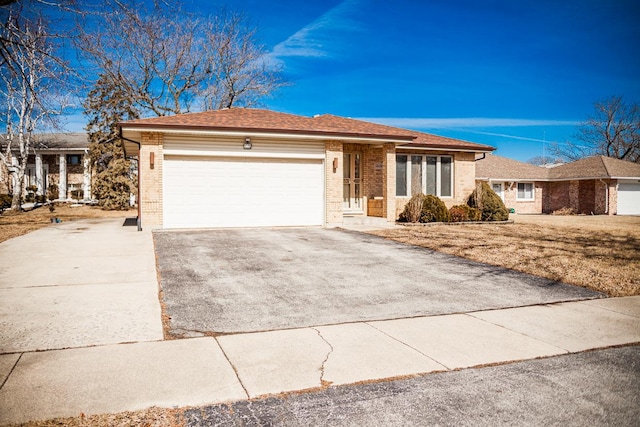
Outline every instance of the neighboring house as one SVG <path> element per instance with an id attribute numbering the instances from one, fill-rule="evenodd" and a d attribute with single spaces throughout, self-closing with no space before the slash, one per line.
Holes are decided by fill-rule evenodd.
<path id="1" fill-rule="evenodd" d="M 91 170 L 88 155 L 88 137 L 86 133 L 57 133 L 53 134 L 37 134 L 28 158 L 28 164 L 25 173 L 25 189 L 30 186 L 35 186 L 37 195 L 46 195 L 49 185 L 54 184 L 58 187 L 57 200 L 63 200 L 76 199 L 89 200 L 91 196 Z M 15 184 L 5 168 L 0 169 L 0 192 L 9 193 L 13 191 Z M 12 159 L 12 164 L 16 165 L 18 160 L 15 152 Z M 4 140 L 0 140 L 0 145 L 4 145 Z"/>
<path id="2" fill-rule="evenodd" d="M 118 123 L 127 154 L 139 156 L 139 217 L 144 226 L 170 228 L 315 225 L 338 226 L 349 216 L 373 216 L 395 221 L 411 195 L 420 192 L 438 195 L 448 206 L 463 203 L 475 187 L 475 159 L 478 153 L 492 152 L 492 147 L 331 115 L 305 117 L 257 109 L 232 108 L 224 110 L 136 120 Z"/>
<path id="3" fill-rule="evenodd" d="M 489 154 L 476 162 L 476 180 L 489 182 L 491 186 L 501 197 L 508 208 L 513 208 L 518 213 L 550 213 L 565 208 L 572 208 L 575 212 L 585 214 L 640 215 L 640 164 L 633 163 L 603 156 L 588 157 L 577 161 L 549 168 L 536 166 Z"/>

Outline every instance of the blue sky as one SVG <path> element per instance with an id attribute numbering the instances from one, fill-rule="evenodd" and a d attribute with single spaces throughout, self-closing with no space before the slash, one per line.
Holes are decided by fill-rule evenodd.
<path id="1" fill-rule="evenodd" d="M 244 12 L 259 27 L 259 36 L 269 52 L 271 60 L 281 65 L 286 79 L 292 84 L 264 102 L 265 107 L 278 111 L 304 115 L 328 113 L 404 127 L 491 145 L 498 148 L 497 154 L 523 161 L 542 154 L 546 143 L 567 141 L 576 131 L 576 126 L 593 111 L 593 103 L 613 95 L 621 95 L 628 101 L 640 101 L 640 2 L 624 0 L 486 0 L 482 1 L 412 0 L 216 0 L 187 3 L 186 8 L 212 14 L 220 7 Z"/>

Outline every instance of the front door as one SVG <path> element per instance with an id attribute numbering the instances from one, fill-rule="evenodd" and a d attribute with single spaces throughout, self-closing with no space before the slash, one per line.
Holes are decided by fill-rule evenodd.
<path id="1" fill-rule="evenodd" d="M 363 209 L 362 204 L 362 176 L 361 172 L 362 154 L 354 152 L 355 153 L 344 153 L 343 164 L 343 208 L 345 213 L 362 213 Z"/>
<path id="2" fill-rule="evenodd" d="M 492 183 L 492 187 L 493 191 L 503 200 L 504 203 L 504 196 L 503 183 Z"/>

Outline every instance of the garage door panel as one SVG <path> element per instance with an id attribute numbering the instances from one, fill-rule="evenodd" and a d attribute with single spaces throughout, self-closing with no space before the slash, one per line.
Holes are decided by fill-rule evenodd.
<path id="1" fill-rule="evenodd" d="M 618 184 L 617 203 L 617 215 L 640 215 L 640 183 L 634 182 L 622 182 Z"/>
<path id="2" fill-rule="evenodd" d="M 322 225 L 324 208 L 323 186 L 324 182 L 322 161 L 311 160 L 235 159 L 166 157 L 164 165 L 164 228 L 273 226 L 304 225 Z"/>

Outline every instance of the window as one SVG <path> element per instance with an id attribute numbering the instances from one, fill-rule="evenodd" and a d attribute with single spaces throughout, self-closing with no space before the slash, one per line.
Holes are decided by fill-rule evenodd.
<path id="1" fill-rule="evenodd" d="M 492 190 L 504 201 L 503 183 L 499 182 L 500 183 L 495 183 L 495 182 L 491 184 L 492 186 Z"/>
<path id="2" fill-rule="evenodd" d="M 521 201 L 528 200 L 534 200 L 534 187 L 533 183 L 527 182 L 521 182 L 517 184 L 517 200 Z"/>
<path id="3" fill-rule="evenodd" d="M 70 165 L 77 165 L 81 164 L 81 155 L 77 154 L 73 154 L 71 155 L 67 155 L 67 164 Z"/>
<path id="4" fill-rule="evenodd" d="M 407 184 L 406 180 L 407 172 L 407 160 L 408 156 L 404 155 L 396 155 L 396 196 L 407 196 Z"/>
<path id="5" fill-rule="evenodd" d="M 435 195 L 439 197 L 453 197 L 453 158 L 449 156 L 396 155 L 396 196 L 404 196 L 422 193 Z"/>

